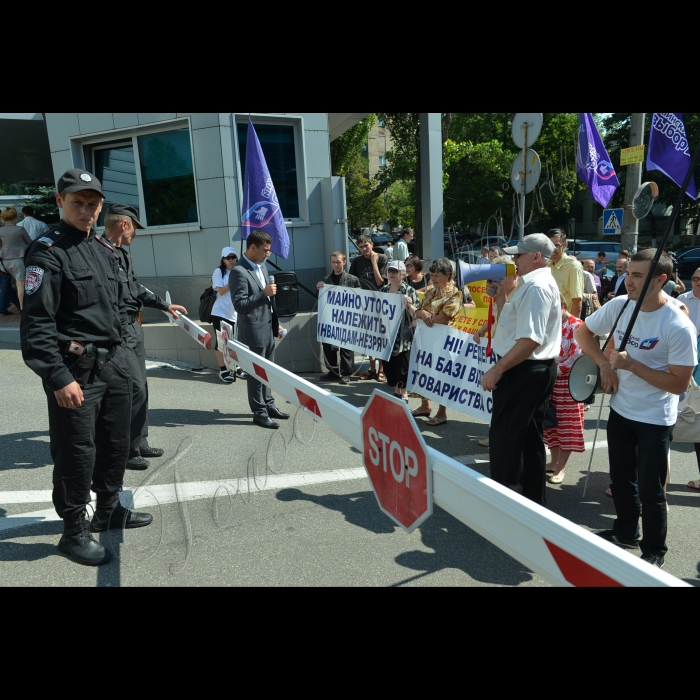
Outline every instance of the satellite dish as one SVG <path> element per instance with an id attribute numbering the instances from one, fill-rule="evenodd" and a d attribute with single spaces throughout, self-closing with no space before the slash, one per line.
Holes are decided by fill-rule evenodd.
<path id="1" fill-rule="evenodd" d="M 581 355 L 574 363 L 571 368 L 569 375 L 569 392 L 573 400 L 577 402 L 583 402 L 587 400 L 596 393 L 602 393 L 600 386 L 600 372 L 599 368 L 593 360 L 587 355 Z"/>
<path id="2" fill-rule="evenodd" d="M 516 113 L 513 119 L 512 126 L 512 136 L 516 147 L 521 149 L 530 147 L 540 135 L 543 123 L 543 113 Z M 527 124 L 527 144 L 524 143 L 525 139 L 525 133 L 524 124 Z"/>
<path id="3" fill-rule="evenodd" d="M 526 194 L 532 191 L 540 178 L 541 172 L 541 162 L 537 153 L 531 149 L 527 149 L 525 168 L 525 192 Z M 523 169 L 523 154 L 522 150 L 514 160 L 511 169 L 511 183 L 516 192 L 522 192 L 522 177 L 521 173 Z"/>
<path id="4" fill-rule="evenodd" d="M 642 219 L 648 214 L 652 207 L 655 199 L 659 193 L 658 185 L 654 182 L 647 182 L 642 184 L 636 192 L 633 199 L 633 214 L 636 219 Z"/>

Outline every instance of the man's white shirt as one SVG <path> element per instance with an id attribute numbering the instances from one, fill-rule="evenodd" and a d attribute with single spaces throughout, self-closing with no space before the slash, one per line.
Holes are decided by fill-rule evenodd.
<path id="1" fill-rule="evenodd" d="M 50 230 L 48 226 L 45 223 L 38 220 L 33 217 L 24 217 L 17 225 L 21 226 L 26 229 L 29 236 L 34 240 Z"/>
<path id="2" fill-rule="evenodd" d="M 528 338 L 535 341 L 539 345 L 527 359 L 532 360 L 550 360 L 559 356 L 561 347 L 562 329 L 562 316 L 560 302 L 560 295 L 557 284 L 549 268 L 541 268 L 533 271 L 519 278 L 517 286 L 510 298 L 503 306 L 498 318 L 498 332 L 493 339 L 493 349 L 496 354 L 502 357 L 513 348 L 519 339 Z"/>
<path id="3" fill-rule="evenodd" d="M 625 349 L 629 357 L 654 370 L 668 371 L 668 365 L 695 366 L 697 362 L 697 333 L 694 326 L 678 305 L 668 301 L 661 308 L 653 312 L 640 311 Z M 677 418 L 678 396 L 654 387 L 630 371 L 617 369 L 618 391 L 610 398 L 610 406 L 619 414 L 627 419 L 655 425 L 674 425 Z M 629 296 L 625 295 L 613 299 L 585 319 L 585 324 L 593 334 L 602 335 L 610 331 Z M 630 301 L 618 322 L 614 332 L 614 344 L 618 350 L 636 304 Z"/>
<path id="4" fill-rule="evenodd" d="M 676 298 L 681 302 L 689 309 L 690 319 L 695 326 L 697 334 L 700 333 L 700 299 L 694 295 L 693 289 L 689 291 L 681 294 Z"/>

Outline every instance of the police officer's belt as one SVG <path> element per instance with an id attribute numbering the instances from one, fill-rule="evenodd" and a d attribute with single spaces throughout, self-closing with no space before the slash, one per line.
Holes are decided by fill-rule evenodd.
<path id="1" fill-rule="evenodd" d="M 104 346 L 91 343 L 85 345 L 85 352 L 80 356 L 93 359 L 95 369 L 100 372 L 109 360 L 115 355 L 118 345 L 112 345 Z M 65 355 L 72 354 L 79 354 L 75 352 L 69 353 L 69 348 L 72 342 L 59 342 L 58 346 L 61 353 Z"/>
<path id="2" fill-rule="evenodd" d="M 129 321 L 130 323 L 134 323 L 138 321 L 138 313 L 133 313 L 129 312 L 128 315 Z"/>

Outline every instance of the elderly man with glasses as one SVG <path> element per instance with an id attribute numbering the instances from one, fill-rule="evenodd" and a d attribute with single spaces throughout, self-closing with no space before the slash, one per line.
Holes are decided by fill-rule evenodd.
<path id="1" fill-rule="evenodd" d="M 546 404 L 556 381 L 556 359 L 560 352 L 562 333 L 560 296 L 557 284 L 548 265 L 554 249 L 554 243 L 544 234 L 531 234 L 523 238 L 516 246 L 505 248 L 504 253 L 515 258 L 519 279 L 517 287 L 508 294 L 501 283 L 488 282 L 487 293 L 492 294 L 499 313 L 498 331 L 493 340 L 493 349 L 499 361 L 483 375 L 482 384 L 484 390 L 493 392 L 492 420 L 489 432 L 491 478 L 506 486 L 515 483 L 522 464 L 522 494 L 542 506 L 546 504 L 545 495 L 546 453 L 543 440 L 543 424 Z"/>

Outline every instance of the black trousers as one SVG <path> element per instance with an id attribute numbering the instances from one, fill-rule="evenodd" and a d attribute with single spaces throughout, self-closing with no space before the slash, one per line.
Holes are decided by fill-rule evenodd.
<path id="1" fill-rule="evenodd" d="M 60 518 L 80 513 L 91 500 L 91 488 L 102 501 L 119 492 L 122 483 L 129 451 L 129 430 L 131 414 L 132 384 L 126 357 L 127 349 L 120 346 L 101 371 L 96 371 L 94 358 L 83 357 L 71 366 L 71 372 L 83 390 L 84 400 L 81 407 L 70 409 L 59 407 L 53 391 L 44 386 L 47 395 L 51 452 L 54 463 L 53 480 L 53 503 Z"/>
<path id="2" fill-rule="evenodd" d="M 249 405 L 252 413 L 260 418 L 268 417 L 268 409 L 274 406 L 274 400 L 270 387 L 254 378 L 254 375 L 249 374 L 246 380 Z M 267 346 L 249 346 L 251 351 L 273 362 L 275 353 L 275 341 L 270 334 L 270 340 Z"/>
<path id="3" fill-rule="evenodd" d="M 505 372 L 493 393 L 492 421 L 489 432 L 489 443 L 491 478 L 504 485 L 508 486 L 517 482 L 518 474 L 522 465 L 522 495 L 545 507 L 546 452 L 543 439 L 543 423 L 547 399 L 553 390 L 556 379 L 556 360 L 543 360 L 526 360 Z"/>
<path id="4" fill-rule="evenodd" d="M 330 372 L 338 376 L 344 376 L 353 375 L 355 371 L 354 362 L 354 351 L 352 350 L 331 345 L 327 343 L 322 343 L 325 364 Z M 338 362 L 338 354 L 340 354 L 340 365 Z"/>
<path id="5" fill-rule="evenodd" d="M 143 330 L 137 319 L 132 322 L 128 323 L 125 329 L 125 338 L 127 345 L 127 351 L 126 355 L 132 380 L 133 386 L 130 433 L 130 441 L 129 458 L 140 456 L 140 448 L 148 448 L 148 392 L 144 338 Z"/>
<path id="6" fill-rule="evenodd" d="M 611 409 L 607 426 L 608 448 L 611 482 L 610 486 L 617 516 L 612 531 L 626 538 L 638 539 L 639 535 L 639 520 L 641 511 L 643 537 L 640 543 L 642 554 L 666 555 L 667 518 L 666 495 L 664 489 L 667 474 L 669 449 L 674 426 L 661 426 L 631 420 L 622 416 Z"/>

